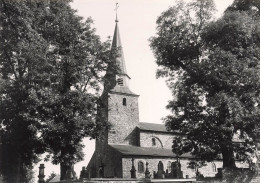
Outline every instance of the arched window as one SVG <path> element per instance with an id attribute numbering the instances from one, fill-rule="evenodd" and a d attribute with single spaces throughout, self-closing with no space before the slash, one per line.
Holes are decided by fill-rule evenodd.
<path id="1" fill-rule="evenodd" d="M 152 146 L 156 146 L 156 139 L 154 138 L 152 138 Z"/>
<path id="2" fill-rule="evenodd" d="M 213 172 L 217 172 L 216 166 L 214 162 L 212 162 L 212 168 Z"/>
<path id="3" fill-rule="evenodd" d="M 144 163 L 141 161 L 139 161 L 138 164 L 138 171 L 139 173 L 143 173 L 144 171 Z"/>
<path id="4" fill-rule="evenodd" d="M 123 105 L 126 106 L 126 98 L 123 98 Z"/>
<path id="5" fill-rule="evenodd" d="M 117 80 L 117 84 L 120 86 L 124 86 L 123 79 L 124 78 L 118 78 Z"/>
<path id="6" fill-rule="evenodd" d="M 173 171 L 171 169 L 171 163 L 172 162 L 168 161 L 167 166 L 168 172 L 169 172 Z"/>

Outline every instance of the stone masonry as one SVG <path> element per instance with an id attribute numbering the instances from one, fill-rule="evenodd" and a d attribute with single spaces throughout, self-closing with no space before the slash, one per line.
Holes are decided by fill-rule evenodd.
<path id="1" fill-rule="evenodd" d="M 173 139 L 175 135 L 169 133 L 153 132 L 140 132 L 140 146 L 145 147 L 152 147 L 152 138 L 155 138 L 156 142 L 159 142 L 155 144 L 159 145 L 158 146 L 158 148 L 171 149 Z"/>
<path id="2" fill-rule="evenodd" d="M 164 167 L 164 171 L 168 170 L 170 172 L 169 167 L 169 163 L 175 162 L 177 158 L 135 158 L 134 161 L 135 167 L 138 167 L 138 162 L 141 161 L 145 164 L 147 161 L 149 164 L 149 169 L 151 173 L 152 179 L 153 177 L 153 171 L 157 172 L 158 170 L 158 164 L 160 160 L 163 163 Z M 222 161 L 213 161 L 215 162 L 211 162 L 207 163 L 207 165 L 200 168 L 197 170 L 201 173 L 206 177 L 213 177 L 217 174 L 217 170 L 218 168 L 222 168 Z M 190 178 L 195 178 L 196 176 L 196 170 L 193 168 L 188 168 L 188 163 L 193 160 L 191 159 L 180 159 L 181 167 L 182 172 L 183 170 L 183 175 L 184 179 L 187 175 Z M 131 168 L 132 165 L 131 158 L 123 158 L 123 177 L 128 178 L 130 178 L 130 174 L 129 172 Z M 248 168 L 248 166 L 246 163 L 236 162 L 236 166 L 240 168 Z M 140 172 L 136 171 L 136 174 L 137 178 L 144 178 L 144 172 Z"/>
<path id="3" fill-rule="evenodd" d="M 111 125 L 111 128 L 108 133 L 108 143 L 128 144 L 133 145 L 137 145 L 137 141 L 135 132 L 134 131 L 139 121 L 138 99 L 138 96 L 128 95 L 119 94 L 115 93 L 111 93 L 109 96 L 108 104 L 109 108 L 108 113 L 108 121 Z M 127 105 L 123 105 L 123 101 L 125 98 L 126 104 Z"/>

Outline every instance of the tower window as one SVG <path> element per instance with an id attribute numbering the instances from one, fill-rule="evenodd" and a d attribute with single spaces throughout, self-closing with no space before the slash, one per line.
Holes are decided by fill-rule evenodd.
<path id="1" fill-rule="evenodd" d="M 126 106 L 126 98 L 123 98 L 123 105 Z"/>
<path id="2" fill-rule="evenodd" d="M 138 164 L 138 171 L 139 173 L 143 173 L 144 171 L 144 163 L 141 161 L 139 161 Z"/>
<path id="3" fill-rule="evenodd" d="M 118 78 L 117 80 L 117 84 L 120 86 L 124 86 L 123 79 L 124 78 Z"/>
<path id="4" fill-rule="evenodd" d="M 152 146 L 156 146 L 156 142 L 155 138 L 152 138 Z"/>

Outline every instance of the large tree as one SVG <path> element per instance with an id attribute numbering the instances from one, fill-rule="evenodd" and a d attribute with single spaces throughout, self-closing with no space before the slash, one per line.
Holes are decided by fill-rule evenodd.
<path id="1" fill-rule="evenodd" d="M 82 22 L 82 18 L 76 15 L 76 13 L 70 6 L 68 2 L 60 1 L 51 1 L 49 5 L 49 14 L 54 15 L 52 21 L 44 23 L 48 32 L 43 37 L 48 40 L 49 47 L 49 51 L 46 56 L 51 66 L 50 80 L 51 86 L 42 92 L 42 100 L 45 102 L 40 110 L 41 116 L 46 125 L 42 133 L 44 141 L 47 145 L 48 152 L 52 155 L 52 162 L 60 165 L 61 180 L 67 178 L 69 172 L 73 172 L 73 165 L 83 159 L 83 146 L 82 142 L 83 138 L 87 136 L 96 137 L 98 129 L 101 129 L 101 123 L 97 124 L 96 119 L 97 102 L 100 92 L 100 83 L 106 69 L 110 54 L 109 50 L 110 46 L 109 42 L 102 43 L 92 27 L 92 20 L 88 18 L 86 22 Z M 56 36 L 49 38 L 52 35 Z"/>
<path id="2" fill-rule="evenodd" d="M 222 17 L 217 20 L 212 20 L 212 16 L 214 12 L 214 4 L 212 0 L 199 0 L 186 4 L 181 2 L 165 11 L 161 15 L 157 20 L 157 35 L 151 38 L 151 46 L 157 59 L 156 61 L 160 68 L 157 73 L 159 77 L 167 77 L 169 86 L 173 93 L 174 98 L 169 103 L 167 107 L 172 110 L 173 114 L 166 117 L 165 120 L 168 129 L 178 131 L 185 135 L 177 138 L 173 141 L 173 151 L 179 155 L 185 152 L 191 152 L 194 156 L 204 160 L 211 161 L 217 158 L 223 158 L 223 168 L 231 168 L 235 167 L 235 159 L 238 158 L 246 160 L 248 151 L 251 154 L 256 148 L 255 144 L 259 138 L 259 101 L 260 77 L 259 73 L 260 59 L 260 38 L 259 3 L 256 1 L 245 1 L 237 0 L 225 12 Z M 233 140 L 237 135 L 238 139 Z"/>
<path id="3" fill-rule="evenodd" d="M 0 103 L 0 118 L 1 148 L 2 152 L 0 170 L 7 182 L 14 183 L 22 181 L 29 182 L 27 175 L 33 164 L 37 159 L 37 155 L 43 152 L 44 148 L 42 141 L 38 136 L 38 131 L 41 127 L 40 121 L 36 118 L 37 114 L 35 109 L 41 104 L 36 95 L 36 92 L 39 88 L 39 86 L 44 84 L 46 75 L 41 73 L 46 69 L 47 65 L 45 58 L 45 54 L 47 47 L 46 42 L 34 28 L 35 16 L 34 11 L 34 7 L 30 6 L 28 2 L 5 1 L 3 0 L 0 3 L 0 37 L 1 41 L 0 48 L 0 70 L 1 74 Z"/>
<path id="4" fill-rule="evenodd" d="M 37 155 L 47 150 L 52 156 L 52 162 L 56 164 L 60 163 L 62 179 L 75 162 L 79 161 L 83 158 L 82 147 L 82 139 L 88 135 L 93 137 L 97 136 L 97 129 L 102 127 L 95 123 L 96 107 L 96 102 L 98 98 L 101 80 L 109 59 L 109 42 L 102 43 L 92 27 L 91 18 L 84 22 L 69 5 L 70 1 L 15 1 L 1 0 L 0 5 L 0 34 L 1 38 L 0 51 L 0 74 L 3 85 L 0 89 L 1 94 L 0 109 L 1 139 L 3 152 L 1 158 L 0 171 L 10 183 L 20 182 L 29 180 L 22 180 L 29 173 L 33 163 L 37 161 Z"/>

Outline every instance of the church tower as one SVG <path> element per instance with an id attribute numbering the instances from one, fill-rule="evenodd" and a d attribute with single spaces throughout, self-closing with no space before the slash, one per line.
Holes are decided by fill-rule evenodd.
<path id="1" fill-rule="evenodd" d="M 107 98 L 107 122 L 111 125 L 108 134 L 108 143 L 125 144 L 136 145 L 136 139 L 133 139 L 134 136 L 131 134 L 139 122 L 138 97 L 138 96 L 131 91 L 129 87 L 129 80 L 131 79 L 128 75 L 126 69 L 125 61 L 120 37 L 118 24 L 118 20 L 116 19 L 116 23 L 113 38 L 112 44 L 111 51 L 116 51 L 116 56 L 111 60 L 111 64 L 109 68 L 105 77 L 104 90 L 104 97 Z"/>
<path id="2" fill-rule="evenodd" d="M 115 29 L 114 32 L 111 49 L 111 52 L 114 53 L 111 59 L 105 76 L 104 77 L 104 89 L 101 97 L 101 101 L 98 110 L 97 123 L 104 124 L 108 124 L 109 128 L 103 129 L 103 133 L 100 138 L 96 139 L 96 147 L 95 152 L 87 168 L 91 171 L 91 177 L 106 177 L 115 176 L 115 173 L 121 171 L 115 170 L 121 167 L 117 165 L 114 165 L 112 160 L 113 152 L 111 155 L 111 148 L 109 145 L 115 144 L 116 145 L 139 145 L 138 137 L 137 135 L 136 128 L 139 122 L 139 118 L 138 99 L 139 95 L 137 95 L 130 90 L 129 85 L 130 78 L 126 70 L 126 66 L 120 37 L 118 24 L 118 20 L 116 19 Z M 122 177 L 122 175 L 116 175 L 117 176 Z"/>

